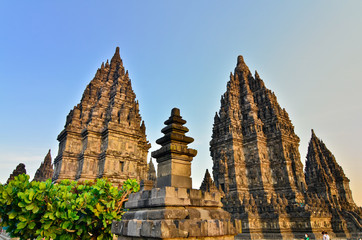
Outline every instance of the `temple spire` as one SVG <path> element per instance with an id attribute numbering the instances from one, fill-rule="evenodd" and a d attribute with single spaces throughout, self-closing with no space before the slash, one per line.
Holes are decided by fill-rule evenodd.
<path id="1" fill-rule="evenodd" d="M 120 56 L 120 48 L 118 47 L 116 47 L 116 50 L 114 55 L 111 60 L 111 67 L 113 63 L 114 64 L 118 65 L 118 64 L 122 65 L 122 60 Z"/>
<path id="2" fill-rule="evenodd" d="M 334 207 L 341 205 L 343 208 L 348 209 L 355 208 L 356 206 L 353 200 L 349 184 L 349 179 L 346 177 L 342 168 L 337 162 L 334 156 L 322 141 L 317 137 L 312 128 L 312 134 L 308 149 L 305 171 L 306 182 L 308 186 L 308 192 L 317 194 Z"/>
<path id="3" fill-rule="evenodd" d="M 251 75 L 250 71 L 244 60 L 243 56 L 241 55 L 239 55 L 237 59 L 237 64 L 235 70 L 235 72 L 240 73 L 238 74 L 243 73 L 243 76 L 246 77 L 250 75 Z"/>
<path id="4" fill-rule="evenodd" d="M 43 161 L 40 166 L 35 173 L 33 181 L 46 181 L 47 179 L 51 179 L 53 175 L 53 168 L 51 155 L 51 151 L 49 148 L 49 150 Z"/>
<path id="5" fill-rule="evenodd" d="M 18 164 L 16 168 L 13 172 L 12 175 L 11 173 L 6 183 L 7 184 L 17 176 L 21 174 L 26 174 L 25 164 L 21 163 L 19 164 Z"/>
<path id="6" fill-rule="evenodd" d="M 148 164 L 148 175 L 147 180 L 154 181 L 155 183 L 156 179 L 156 173 L 154 165 L 152 161 L 152 158 L 150 158 L 150 160 Z"/>
<path id="7" fill-rule="evenodd" d="M 213 180 L 212 179 L 208 170 L 207 168 L 206 170 L 203 181 L 200 187 L 200 191 L 201 190 L 204 192 L 213 192 L 218 191 L 218 190 L 215 185 Z"/>
<path id="8" fill-rule="evenodd" d="M 65 128 L 58 136 L 59 144 L 59 154 L 54 160 L 54 165 L 55 169 L 54 173 L 53 180 L 58 182 L 63 179 L 84 180 L 106 177 L 113 183 L 121 183 L 130 177 L 139 180 L 147 178 L 147 155 L 150 145 L 146 138 L 146 127 L 139 112 L 139 106 L 134 92 L 132 88 L 130 79 L 122 64 L 119 47 L 117 47 L 109 65 L 108 59 L 101 67 L 95 76 L 90 82 L 84 92 L 81 101 L 68 115 Z M 113 143 L 117 140 L 117 144 Z"/>

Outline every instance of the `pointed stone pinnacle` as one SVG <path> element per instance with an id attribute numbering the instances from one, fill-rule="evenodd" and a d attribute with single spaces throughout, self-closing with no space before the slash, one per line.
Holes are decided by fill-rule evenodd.
<path id="1" fill-rule="evenodd" d="M 114 55 L 111 60 L 111 64 L 116 63 L 122 63 L 122 61 L 120 55 L 119 47 L 117 47 Z"/>
<path id="2" fill-rule="evenodd" d="M 147 180 L 156 181 L 156 173 L 154 165 L 152 161 L 152 157 L 151 156 L 148 166 L 149 167 Z"/>
<path id="3" fill-rule="evenodd" d="M 48 179 L 52 178 L 54 170 L 53 169 L 51 154 L 51 150 L 49 148 L 49 150 L 43 161 L 40 166 L 35 173 L 33 181 L 45 181 Z"/>
<path id="4" fill-rule="evenodd" d="M 52 162 L 51 155 L 51 150 L 50 148 L 44 160 L 44 164 L 47 165 L 51 165 L 51 160 Z"/>
<path id="5" fill-rule="evenodd" d="M 213 191 L 217 191 L 217 189 L 215 185 L 213 180 L 212 179 L 208 170 L 207 168 L 206 170 L 203 181 L 200 187 L 200 190 L 209 192 Z"/>
<path id="6" fill-rule="evenodd" d="M 239 72 L 243 72 L 247 75 L 251 74 L 249 69 L 244 60 L 243 56 L 241 55 L 239 55 L 237 59 L 237 65 L 235 69 L 235 70 Z"/>
<path id="7" fill-rule="evenodd" d="M 245 63 L 244 59 L 242 55 L 239 55 L 237 59 L 237 66 L 241 65 L 245 65 Z"/>
<path id="8" fill-rule="evenodd" d="M 311 129 L 311 134 L 312 138 L 315 138 L 316 137 L 315 133 L 313 129 Z"/>

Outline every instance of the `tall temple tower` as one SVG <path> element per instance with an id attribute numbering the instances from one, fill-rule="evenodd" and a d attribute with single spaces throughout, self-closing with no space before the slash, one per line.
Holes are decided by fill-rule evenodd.
<path id="1" fill-rule="evenodd" d="M 337 164 L 334 157 L 321 141 L 312 132 L 312 137 L 309 147 L 306 166 L 306 174 L 304 174 L 299 152 L 299 139 L 295 132 L 286 110 L 281 108 L 274 93 L 267 89 L 263 81 L 257 73 L 253 76 L 244 61 L 240 55 L 234 73 L 230 75 L 230 80 L 227 84 L 227 89 L 221 98 L 221 109 L 215 116 L 210 149 L 213 162 L 213 174 L 216 187 L 222 190 L 225 194 L 223 201 L 224 209 L 231 213 L 232 217 L 241 223 L 242 233 L 236 238 L 247 239 L 289 239 L 302 238 L 305 233 L 311 234 L 312 239 L 321 237 L 321 231 L 328 231 L 332 237 L 350 238 L 358 236 L 362 233 L 361 209 L 356 206 L 352 199 L 348 178 L 344 174 L 342 168 Z"/>
<path id="2" fill-rule="evenodd" d="M 303 193 L 306 188 L 302 165 L 298 148 L 299 144 L 299 138 L 294 132 L 294 128 L 286 111 L 280 107 L 273 92 L 266 88 L 264 83 L 257 73 L 253 77 L 242 56 L 239 56 L 234 74 L 230 74 L 230 80 L 227 84 L 227 90 L 221 99 L 221 107 L 219 113 L 215 114 L 212 138 L 210 145 L 211 155 L 214 163 L 213 174 L 216 185 L 229 195 L 247 195 L 251 194 L 255 197 L 270 199 L 273 194 L 283 195 L 290 201 L 303 202 Z"/>
<path id="3" fill-rule="evenodd" d="M 354 203 L 349 185 L 349 179 L 345 175 L 343 170 L 336 160 L 333 154 L 328 150 L 326 146 L 315 134 L 312 129 L 312 135 L 309 144 L 305 170 L 305 175 L 309 193 L 317 193 L 332 205 L 335 207 L 340 206 L 345 209 L 352 210 L 356 208 L 356 204 Z"/>
<path id="4" fill-rule="evenodd" d="M 71 110 L 67 117 L 64 130 L 58 135 L 59 147 L 58 155 L 54 161 L 55 169 L 53 180 L 58 181 L 65 179 L 82 180 L 106 177 L 115 183 L 120 183 L 129 178 L 146 179 L 147 175 L 147 156 L 150 145 L 146 138 L 145 130 L 145 125 L 140 116 L 138 101 L 136 101 L 136 96 L 132 89 L 131 81 L 124 67 L 117 47 L 116 51 L 110 63 L 102 64 L 97 71 L 93 80 L 89 83 L 84 92 L 80 103 Z"/>
<path id="5" fill-rule="evenodd" d="M 223 200 L 224 208 L 231 213 L 233 218 L 241 221 L 242 231 L 241 239 L 289 239 L 300 238 L 307 232 L 316 237 L 322 230 L 332 231 L 330 224 L 331 214 L 324 208 L 313 211 L 306 211 L 304 194 L 307 189 L 302 165 L 298 148 L 300 141 L 286 111 L 279 106 L 275 94 L 267 88 L 256 71 L 254 77 L 244 61 L 243 56 L 238 56 L 237 65 L 227 84 L 227 89 L 221 98 L 221 108 L 215 116 L 210 149 L 213 162 L 213 175 L 216 186 L 226 193 Z M 324 222 L 323 230 L 319 222 Z"/>
<path id="6" fill-rule="evenodd" d="M 312 134 L 308 149 L 305 171 L 306 182 L 308 186 L 308 195 L 318 195 L 326 204 L 332 213 L 332 226 L 334 231 L 339 235 L 345 236 L 349 238 L 360 238 L 362 234 L 362 208 L 356 205 L 352 197 L 352 193 L 349 186 L 349 179 L 346 177 L 342 168 L 337 162 L 334 156 L 322 141 L 315 134 L 312 129 Z"/>

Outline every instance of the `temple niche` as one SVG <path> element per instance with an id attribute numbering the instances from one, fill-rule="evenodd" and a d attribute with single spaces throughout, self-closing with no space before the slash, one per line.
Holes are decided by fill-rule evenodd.
<path id="1" fill-rule="evenodd" d="M 147 156 L 150 145 L 146 138 L 146 128 L 139 112 L 139 105 L 135 94 L 132 89 L 131 82 L 128 73 L 125 69 L 119 53 L 119 48 L 117 47 L 116 52 L 110 62 L 103 63 L 97 71 L 93 80 L 89 83 L 84 92 L 80 103 L 71 110 L 66 119 L 64 130 L 58 135 L 59 147 L 58 155 L 54 161 L 55 168 L 53 181 L 57 182 L 63 179 L 82 180 L 106 177 L 114 183 L 120 183 L 129 178 L 138 179 L 136 180 L 146 179 L 148 171 L 147 164 Z"/>
<path id="2" fill-rule="evenodd" d="M 222 95 L 220 111 L 215 114 L 210 147 L 211 156 L 213 160 L 213 175 L 216 186 L 224 192 L 225 196 L 223 200 L 224 209 L 228 211 L 235 220 L 240 220 L 243 232 L 236 238 L 245 239 L 287 239 L 302 238 L 306 232 L 314 238 L 320 238 L 322 231 L 330 232 L 333 237 L 350 237 L 358 227 L 350 230 L 342 227 L 338 228 L 334 226 L 343 223 L 335 217 L 326 198 L 322 197 L 319 190 L 312 192 L 308 191 L 308 186 L 313 186 L 312 182 L 307 184 L 299 151 L 299 137 L 295 134 L 293 125 L 286 110 L 281 108 L 274 93 L 265 86 L 264 82 L 256 71 L 253 75 L 244 61 L 243 56 L 238 56 L 236 69 L 231 73 L 226 92 Z M 336 192 L 343 193 L 343 201 L 350 202 L 350 191 L 346 187 L 349 180 L 340 174 L 336 186 Z M 335 172 L 341 172 L 337 167 Z"/>

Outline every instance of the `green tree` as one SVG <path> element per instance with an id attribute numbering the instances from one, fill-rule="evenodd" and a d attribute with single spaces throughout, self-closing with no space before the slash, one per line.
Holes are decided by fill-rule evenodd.
<path id="1" fill-rule="evenodd" d="M 53 184 L 50 179 L 45 182 L 29 182 L 29 175 L 22 174 L 16 177 L 6 185 L 0 185 L 0 214 L 2 221 L 0 226 L 7 227 L 7 231 L 11 237 L 18 237 L 21 239 L 52 239 L 56 240 L 105 239 L 112 239 L 111 226 L 113 220 L 120 221 L 124 211 L 123 205 L 128 199 L 128 194 L 139 191 L 139 184 L 134 180 L 128 180 L 123 183 L 122 187 L 115 187 L 107 179 L 98 179 L 95 181 L 88 181 L 80 182 L 64 180 L 57 184 Z"/>

